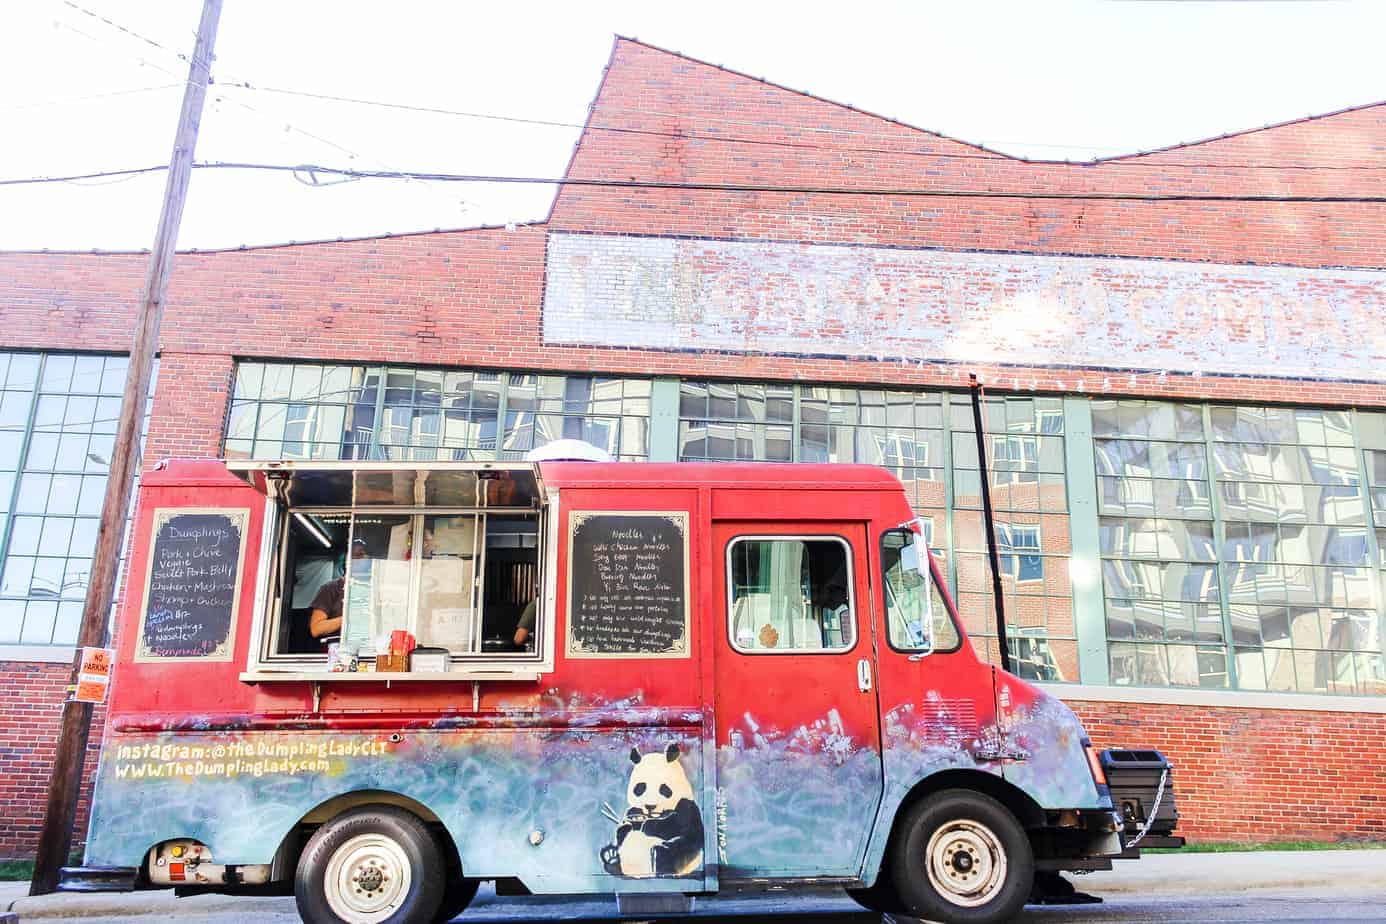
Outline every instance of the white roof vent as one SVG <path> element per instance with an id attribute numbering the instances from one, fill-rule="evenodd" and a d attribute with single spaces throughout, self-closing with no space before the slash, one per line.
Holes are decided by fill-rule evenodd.
<path id="1" fill-rule="evenodd" d="M 563 461 L 579 461 L 612 462 L 613 458 L 607 451 L 585 441 L 576 439 L 559 439 L 533 449 L 526 454 L 525 461 L 530 462 Z"/>

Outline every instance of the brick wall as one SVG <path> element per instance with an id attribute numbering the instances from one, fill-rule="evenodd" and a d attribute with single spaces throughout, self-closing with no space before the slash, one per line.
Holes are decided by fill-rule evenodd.
<path id="1" fill-rule="evenodd" d="M 1377 168 L 1386 138 L 1386 106 L 1377 105 L 1160 152 L 1090 164 L 1028 163 L 633 41 L 617 42 L 570 171 L 571 176 L 810 188 L 1093 193 L 1259 195 L 1382 195 L 1386 176 Z M 1386 204 L 1055 201 L 604 188 L 570 186 L 562 189 L 549 220 L 554 229 L 722 238 L 790 240 L 1034 253 L 1126 256 L 1233 263 L 1380 267 L 1386 248 Z"/>
<path id="2" fill-rule="evenodd" d="M 1386 840 L 1386 769 L 1379 758 L 1386 746 L 1386 715 L 1374 714 L 1070 701 L 1096 747 L 1156 747 L 1174 763 L 1180 820 L 1179 833 L 1195 841 L 1249 842 L 1307 840 Z"/>
<path id="3" fill-rule="evenodd" d="M 60 716 L 60 707 L 71 668 L 70 664 L 0 661 L 0 727 L 5 733 L 0 745 L 0 858 L 31 858 L 41 826 Z M 79 845 L 84 840 L 89 815 L 92 780 L 104 719 L 104 708 L 95 709 L 86 762 L 87 773 L 81 790 L 76 825 Z"/>

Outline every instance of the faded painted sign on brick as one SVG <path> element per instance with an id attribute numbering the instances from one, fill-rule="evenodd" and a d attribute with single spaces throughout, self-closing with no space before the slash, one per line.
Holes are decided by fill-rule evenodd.
<path id="1" fill-rule="evenodd" d="M 1128 259 L 970 253 L 871 247 L 553 233 L 549 241 L 543 336 L 552 343 L 916 360 L 1004 363 L 1386 381 L 1386 272 L 1239 266 Z"/>

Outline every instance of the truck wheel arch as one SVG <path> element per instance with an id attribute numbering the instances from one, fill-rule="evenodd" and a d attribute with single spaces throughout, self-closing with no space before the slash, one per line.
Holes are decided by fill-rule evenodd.
<path id="1" fill-rule="evenodd" d="M 947 789 L 959 789 L 975 791 L 991 797 L 1012 813 L 1022 827 L 1027 830 L 1044 826 L 1045 811 L 1034 799 L 1018 787 L 994 774 L 972 769 L 949 769 L 930 774 L 916 783 L 896 807 L 891 820 L 891 828 L 883 854 L 882 867 L 889 852 L 889 846 L 897 836 L 901 821 L 913 806 L 933 793 Z M 868 871 L 871 876 L 879 876 L 880 869 Z"/>
<path id="2" fill-rule="evenodd" d="M 299 857 L 314 829 L 345 812 L 366 805 L 387 805 L 400 808 L 413 814 L 427 825 L 438 841 L 450 868 L 460 869 L 460 853 L 450 830 L 437 814 L 424 803 L 399 793 L 386 790 L 362 789 L 340 794 L 328 799 L 309 810 L 285 833 L 274 857 L 272 878 L 277 881 L 287 878 L 292 879 Z"/>

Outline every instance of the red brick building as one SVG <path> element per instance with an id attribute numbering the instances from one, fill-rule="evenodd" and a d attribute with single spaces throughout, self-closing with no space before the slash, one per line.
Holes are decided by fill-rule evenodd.
<path id="1" fill-rule="evenodd" d="M 1026 162 L 625 39 L 617 41 L 567 177 L 647 185 L 566 185 L 543 224 L 180 255 L 169 295 L 145 457 L 195 456 L 511 458 L 554 436 L 582 436 L 624 458 L 874 462 L 896 471 L 928 523 L 978 647 L 995 651 L 965 376 L 975 370 L 990 386 L 988 425 L 1011 642 L 1023 674 L 1049 683 L 1077 709 L 1098 744 L 1138 741 L 1162 747 L 1176 763 L 1186 834 L 1203 840 L 1386 839 L 1386 584 L 1386 170 L 1386 103 L 1092 164 Z M 1 858 L 32 851 L 88 561 L 145 256 L 138 254 L 0 253 L 0 572 Z"/>

